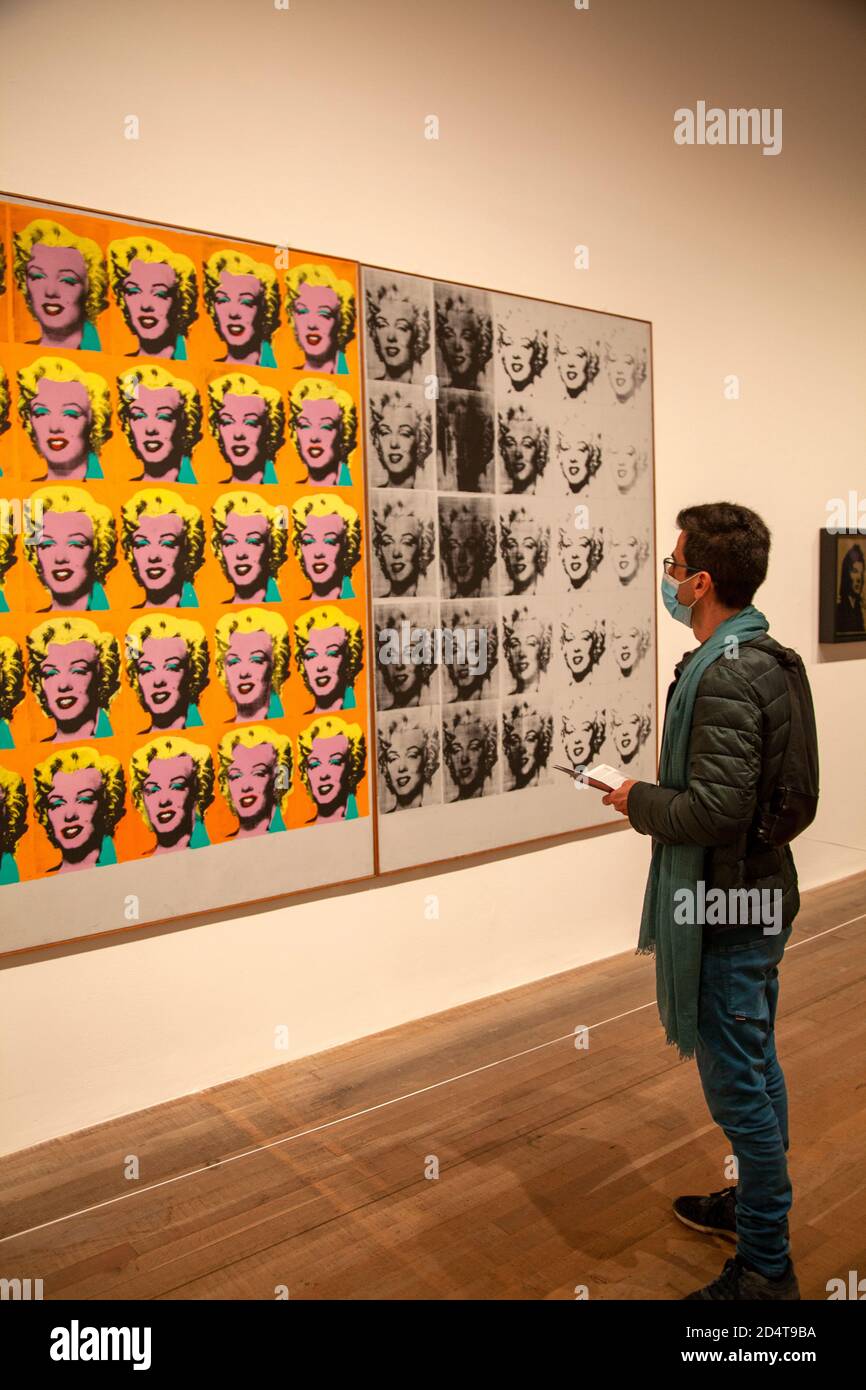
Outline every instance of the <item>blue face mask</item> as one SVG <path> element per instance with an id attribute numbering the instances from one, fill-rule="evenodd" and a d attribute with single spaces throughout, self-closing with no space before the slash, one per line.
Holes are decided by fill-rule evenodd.
<path id="1" fill-rule="evenodd" d="M 678 582 L 673 581 L 668 575 L 663 575 L 661 585 L 661 592 L 665 608 L 672 617 L 687 626 L 692 627 L 692 610 L 697 602 L 697 597 L 691 605 L 684 605 L 679 602 L 677 596 L 679 587 L 684 583 L 688 582 L 688 578 Z"/>

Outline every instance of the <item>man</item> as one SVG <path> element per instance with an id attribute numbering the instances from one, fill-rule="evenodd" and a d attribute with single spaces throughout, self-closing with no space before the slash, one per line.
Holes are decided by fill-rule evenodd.
<path id="1" fill-rule="evenodd" d="M 791 847 L 759 847 L 750 833 L 757 807 L 776 783 L 785 758 L 791 721 L 791 696 L 764 616 L 751 602 L 767 571 L 771 535 L 760 517 L 743 506 L 721 503 L 686 508 L 678 514 L 679 535 L 673 554 L 663 562 L 662 596 L 669 614 L 691 627 L 700 644 L 679 661 L 668 694 L 658 784 L 628 780 L 604 798 L 654 841 L 638 950 L 656 953 L 659 1010 L 668 1038 L 685 1058 L 694 1054 L 710 1113 L 726 1133 L 737 1162 L 738 1184 L 702 1197 L 678 1197 L 674 1214 L 692 1229 L 736 1239 L 737 1252 L 714 1282 L 686 1296 L 694 1300 L 789 1300 L 801 1297 L 788 1246 L 788 1214 L 793 1196 L 787 1169 L 788 1123 L 785 1081 L 775 1051 L 774 1025 L 778 995 L 778 966 L 800 903 Z M 712 891 L 728 910 L 701 911 Z M 769 891 L 749 894 L 750 913 L 742 911 L 749 887 Z"/>

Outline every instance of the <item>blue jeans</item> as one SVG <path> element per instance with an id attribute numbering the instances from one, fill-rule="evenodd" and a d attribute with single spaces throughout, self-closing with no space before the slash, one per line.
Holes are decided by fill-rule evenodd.
<path id="1" fill-rule="evenodd" d="M 737 1253 L 768 1278 L 785 1272 L 789 1248 L 786 1219 L 793 1199 L 786 1158 L 789 1145 L 787 1096 L 784 1077 L 776 1054 L 774 1025 L 779 991 L 778 967 L 792 927 L 754 942 L 704 947 L 701 971 L 696 1059 L 706 1101 L 713 1119 L 724 1130 L 739 1165 L 736 1197 Z"/>

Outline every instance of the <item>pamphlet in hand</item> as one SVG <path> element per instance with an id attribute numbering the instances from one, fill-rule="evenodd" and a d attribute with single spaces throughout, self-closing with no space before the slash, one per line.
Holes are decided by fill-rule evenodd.
<path id="1" fill-rule="evenodd" d="M 609 765 L 603 764 L 598 764 L 582 771 L 555 765 L 556 769 L 567 774 L 574 780 L 582 782 L 606 793 L 616 789 L 627 780 L 627 776 Z"/>

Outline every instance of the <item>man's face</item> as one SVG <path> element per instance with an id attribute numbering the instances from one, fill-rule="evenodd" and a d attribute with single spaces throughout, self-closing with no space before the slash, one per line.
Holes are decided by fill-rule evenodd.
<path id="1" fill-rule="evenodd" d="M 694 574 L 690 574 L 684 554 L 685 532 L 680 532 L 674 549 L 671 553 L 678 564 L 670 578 L 675 584 L 684 579 L 688 580 L 678 589 L 677 596 L 678 602 L 688 607 L 695 601 L 696 597 L 693 587 L 693 581 L 698 577 Z"/>

